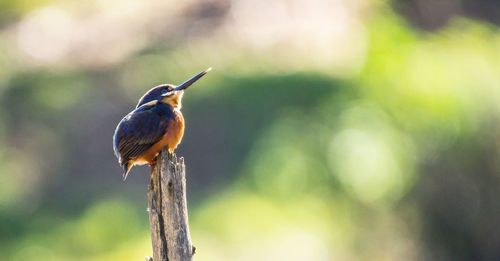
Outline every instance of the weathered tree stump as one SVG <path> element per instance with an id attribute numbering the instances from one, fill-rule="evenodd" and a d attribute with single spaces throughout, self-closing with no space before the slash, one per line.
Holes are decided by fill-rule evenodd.
<path id="1" fill-rule="evenodd" d="M 146 256 L 146 261 L 192 261 L 195 249 L 192 245 L 189 231 L 186 194 L 186 184 L 184 158 L 179 158 L 174 154 L 170 154 L 167 150 L 163 150 L 158 157 L 157 164 L 151 167 L 151 180 L 147 190 L 148 198 L 148 205 L 153 252 L 153 258 Z"/>

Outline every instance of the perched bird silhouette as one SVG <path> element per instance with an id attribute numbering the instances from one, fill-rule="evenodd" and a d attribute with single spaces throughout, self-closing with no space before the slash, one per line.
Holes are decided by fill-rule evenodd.
<path id="1" fill-rule="evenodd" d="M 178 86 L 167 84 L 160 85 L 151 89 L 142 96 L 135 109 L 123 118 L 116 128 L 113 139 L 113 145 L 115 154 L 118 159 L 119 163 L 123 168 L 123 179 L 126 179 L 131 168 L 135 165 L 139 165 L 148 164 L 152 165 L 156 163 L 156 158 L 161 150 L 166 146 L 171 154 L 181 141 L 184 133 L 184 119 L 181 111 L 181 102 L 183 95 L 185 89 L 211 70 L 209 67 L 208 69 L 194 76 Z"/>

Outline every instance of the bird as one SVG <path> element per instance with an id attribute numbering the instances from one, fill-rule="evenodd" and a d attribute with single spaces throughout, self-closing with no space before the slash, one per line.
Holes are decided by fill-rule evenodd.
<path id="1" fill-rule="evenodd" d="M 183 114 L 181 112 L 183 94 L 186 89 L 212 69 L 210 67 L 177 86 L 170 84 L 162 84 L 152 88 L 141 97 L 134 110 L 129 113 L 118 123 L 113 136 L 113 149 L 119 163 L 123 169 L 123 179 L 125 181 L 131 169 L 134 165 L 140 165 L 149 164 L 150 166 L 156 164 L 156 159 L 162 149 L 168 148 L 169 153 L 173 153 L 183 138 L 185 125 Z"/>

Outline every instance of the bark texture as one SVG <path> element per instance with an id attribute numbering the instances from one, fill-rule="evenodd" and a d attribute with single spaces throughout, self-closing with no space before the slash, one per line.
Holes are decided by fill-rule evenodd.
<path id="1" fill-rule="evenodd" d="M 157 164 L 151 167 L 151 182 L 147 189 L 150 224 L 153 252 L 153 259 L 146 257 L 147 261 L 193 261 L 194 249 L 192 245 L 189 231 L 186 195 L 186 184 L 184 158 L 179 158 L 174 154 L 170 154 L 167 150 L 163 150 L 158 157 Z"/>

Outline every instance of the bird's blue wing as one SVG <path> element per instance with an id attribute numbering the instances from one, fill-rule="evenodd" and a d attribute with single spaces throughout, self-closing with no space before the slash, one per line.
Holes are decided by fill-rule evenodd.
<path id="1" fill-rule="evenodd" d="M 168 126 L 168 118 L 162 117 L 162 115 L 155 110 L 153 106 L 143 105 L 130 113 L 121 120 L 115 131 L 114 138 L 114 148 L 115 154 L 119 159 L 121 166 L 130 160 L 138 157 L 154 144 L 160 140 L 165 133 Z"/>

